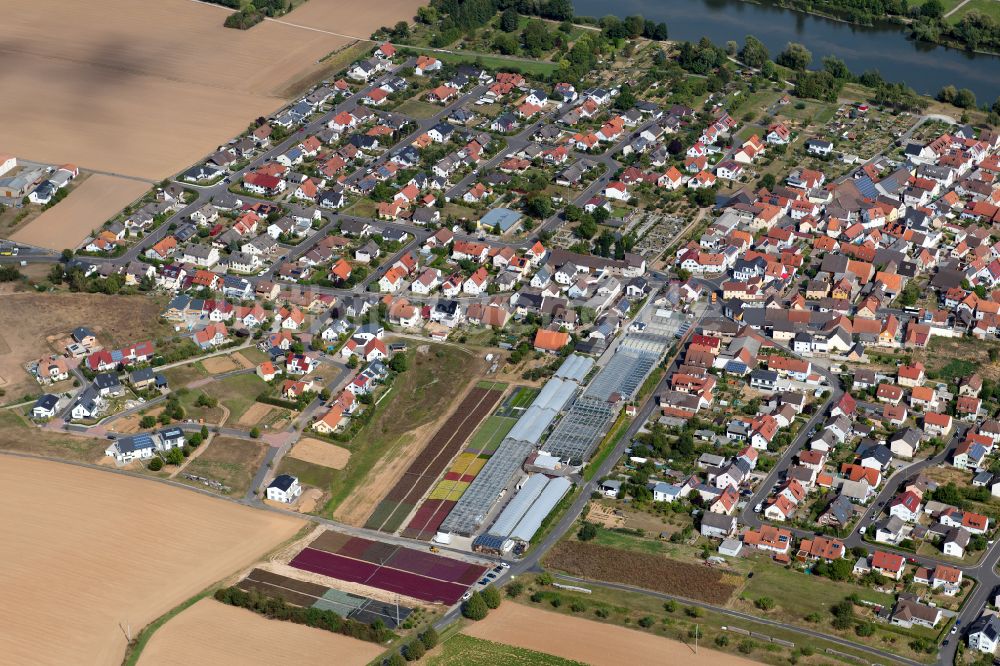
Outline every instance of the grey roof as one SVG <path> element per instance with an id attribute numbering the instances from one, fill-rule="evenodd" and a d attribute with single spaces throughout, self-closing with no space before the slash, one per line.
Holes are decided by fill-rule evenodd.
<path id="1" fill-rule="evenodd" d="M 576 354 L 571 354 L 554 373 L 555 377 L 582 383 L 595 362 L 593 358 Z"/>
<path id="2" fill-rule="evenodd" d="M 846 496 L 839 494 L 828 506 L 826 512 L 831 514 L 835 518 L 839 524 L 844 525 L 849 521 L 853 512 L 854 506 Z"/>
<path id="3" fill-rule="evenodd" d="M 969 626 L 969 634 L 984 634 L 986 638 L 995 643 L 1000 637 L 1000 617 L 994 614 L 982 615 Z"/>
<path id="4" fill-rule="evenodd" d="M 536 474 L 529 477 L 522 487 L 514 496 L 501 513 L 488 532 L 499 536 L 509 536 L 531 505 L 539 496 L 547 484 L 548 480 L 543 474 Z"/>

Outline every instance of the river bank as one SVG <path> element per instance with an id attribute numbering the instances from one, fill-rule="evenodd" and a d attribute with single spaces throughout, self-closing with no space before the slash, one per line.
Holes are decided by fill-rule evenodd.
<path id="1" fill-rule="evenodd" d="M 1000 83 L 995 74 L 1000 68 L 1000 57 L 988 54 L 977 54 L 908 39 L 901 24 L 865 26 L 757 0 L 619 0 L 613 7 L 614 14 L 620 17 L 640 14 L 649 20 L 667 22 L 670 40 L 696 42 L 704 36 L 720 46 L 729 41 L 743 42 L 747 35 L 754 35 L 764 43 L 772 57 L 784 49 L 788 42 L 803 43 L 813 54 L 812 69 L 819 69 L 823 56 L 832 55 L 842 59 L 855 74 L 877 70 L 885 80 L 904 83 L 923 95 L 935 96 L 942 87 L 949 85 L 972 90 L 980 101 L 988 103 L 1000 95 Z M 580 15 L 605 15 L 610 8 L 600 0 L 575 0 L 575 12 Z"/>

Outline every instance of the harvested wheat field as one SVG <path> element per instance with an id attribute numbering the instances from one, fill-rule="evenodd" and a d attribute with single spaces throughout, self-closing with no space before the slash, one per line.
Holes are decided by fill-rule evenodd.
<path id="1" fill-rule="evenodd" d="M 335 469 L 343 469 L 347 464 L 350 458 L 350 451 L 342 447 L 313 438 L 303 438 L 293 447 L 289 454 L 292 457 L 307 462 Z"/>
<path id="2" fill-rule="evenodd" d="M 211 599 L 203 599 L 169 621 L 155 633 L 145 648 L 139 661 L 140 666 L 187 666 L 194 664 L 230 665 L 288 663 L 306 664 L 331 663 L 347 666 L 363 666 L 377 657 L 383 650 L 378 645 L 323 630 L 281 621 L 267 619 L 247 610 L 226 605 Z"/>
<path id="3" fill-rule="evenodd" d="M 255 510 L 147 480 L 46 461 L 5 457 L 0 465 L 0 483 L 17 501 L 16 511 L 8 511 L 0 525 L 0 561 L 4 561 L 4 603 L 0 611 L 0 652 L 8 663 L 55 664 L 81 663 L 107 664 L 120 662 L 127 643 L 123 627 L 127 620 L 134 632 L 192 595 L 250 565 L 274 547 L 293 536 L 304 524 L 297 518 Z"/>
<path id="4" fill-rule="evenodd" d="M 4 388 L 9 398 L 22 396 L 26 392 L 37 392 L 39 385 L 23 368 L 24 364 L 45 354 L 65 352 L 58 342 L 68 336 L 74 327 L 86 326 L 96 333 L 101 343 L 109 347 L 120 346 L 155 338 L 171 330 L 158 320 L 164 300 L 140 296 L 111 296 L 100 294 L 23 292 L 3 295 L 0 322 L 0 388 Z"/>
<path id="5" fill-rule="evenodd" d="M 347 13 L 339 0 L 312 0 L 280 21 L 267 21 L 247 31 L 223 28 L 226 8 L 184 0 L 137 2 L 126 0 L 97 0 L 85 3 L 37 0 L 6 14 L 0 24 L 0 56 L 5 66 L 0 85 L 0 143 L 5 151 L 21 157 L 56 163 L 72 162 L 82 167 L 156 180 L 182 170 L 246 128 L 251 120 L 279 109 L 288 88 L 322 69 L 319 59 L 353 41 L 322 30 L 366 37 L 377 27 L 411 19 L 422 0 L 390 0 L 355 7 Z"/>
<path id="6" fill-rule="evenodd" d="M 94 174 L 68 195 L 64 201 L 44 212 L 37 218 L 11 236 L 13 240 L 40 247 L 56 250 L 75 248 L 105 221 L 150 189 L 150 184 L 138 181 L 99 174 Z"/>
<path id="7" fill-rule="evenodd" d="M 750 666 L 757 662 L 701 647 L 697 656 L 691 646 L 669 639 L 617 626 L 541 610 L 516 603 L 506 603 L 490 612 L 486 619 L 472 624 L 463 632 L 474 637 L 521 647 L 599 666 L 616 666 L 627 663 L 661 664 L 682 662 L 694 666 Z"/>

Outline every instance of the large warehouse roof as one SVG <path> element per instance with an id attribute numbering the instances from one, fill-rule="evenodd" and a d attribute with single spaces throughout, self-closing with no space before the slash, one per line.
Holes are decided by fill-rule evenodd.
<path id="1" fill-rule="evenodd" d="M 500 514 L 489 531 L 490 534 L 506 537 L 513 531 L 530 507 L 541 494 L 548 482 L 548 478 L 543 474 L 534 474 L 529 477 L 522 487 L 515 495 Z"/>
<path id="2" fill-rule="evenodd" d="M 540 527 L 544 519 L 553 509 L 571 487 L 571 482 L 564 477 L 557 477 L 549 480 L 541 494 L 528 510 L 510 535 L 511 538 L 529 542 Z"/>
<path id="3" fill-rule="evenodd" d="M 594 365 L 594 361 L 592 358 L 576 354 L 569 355 L 561 366 L 555 371 L 555 377 L 571 380 L 581 384 Z"/>

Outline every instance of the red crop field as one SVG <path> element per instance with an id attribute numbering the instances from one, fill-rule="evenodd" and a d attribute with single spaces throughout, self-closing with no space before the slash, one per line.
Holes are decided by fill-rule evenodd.
<path id="1" fill-rule="evenodd" d="M 486 567 L 446 557 L 380 542 L 327 531 L 322 534 L 289 563 L 293 567 L 345 581 L 363 584 L 430 602 L 441 602 L 450 605 L 458 601 L 467 588 L 484 574 Z"/>
<path id="2" fill-rule="evenodd" d="M 596 580 L 621 583 L 655 591 L 673 594 L 718 605 L 724 605 L 735 591 L 734 587 L 723 582 L 724 572 L 705 566 L 676 561 L 657 555 L 618 549 L 612 547 L 576 541 L 558 543 L 545 559 L 546 565 L 575 576 Z"/>

